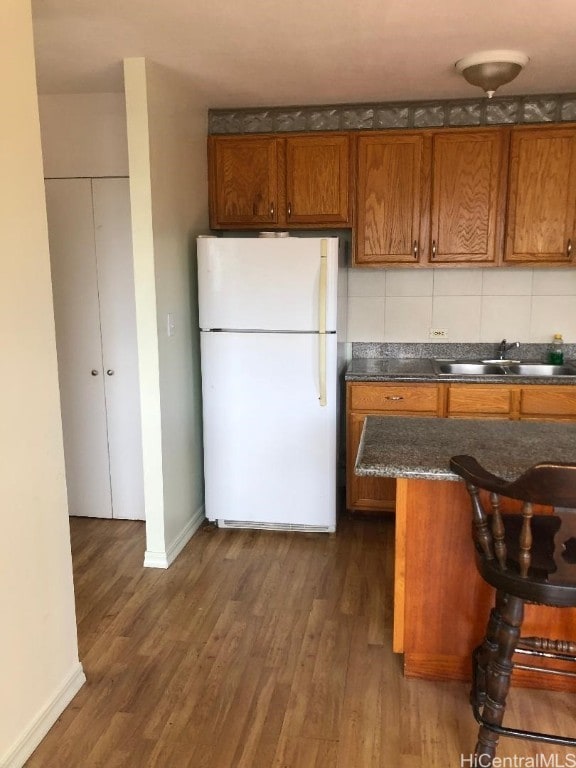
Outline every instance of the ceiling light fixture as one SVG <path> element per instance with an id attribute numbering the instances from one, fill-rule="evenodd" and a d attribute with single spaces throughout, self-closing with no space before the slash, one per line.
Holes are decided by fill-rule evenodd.
<path id="1" fill-rule="evenodd" d="M 461 59 L 455 63 L 456 69 L 470 84 L 481 87 L 486 93 L 488 98 L 492 98 L 497 88 L 510 82 L 517 76 L 529 60 L 528 56 L 520 51 L 504 50 L 490 50 L 472 54 Z"/>

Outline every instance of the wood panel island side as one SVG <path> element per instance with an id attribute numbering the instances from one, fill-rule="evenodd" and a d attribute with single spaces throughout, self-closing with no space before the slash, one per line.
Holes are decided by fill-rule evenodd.
<path id="1" fill-rule="evenodd" d="M 469 680 L 471 672 L 471 651 L 482 639 L 488 615 L 493 602 L 493 592 L 476 571 L 471 533 L 470 501 L 464 482 L 449 470 L 450 456 L 461 454 L 473 455 L 487 470 L 510 480 L 540 461 L 576 463 L 576 426 L 568 423 L 491 421 L 487 420 L 435 420 L 411 417 L 366 416 L 354 472 L 361 477 L 397 477 L 393 650 L 404 655 L 405 676 L 434 680 Z M 569 639 L 576 639 L 576 609 L 558 609 L 534 605 L 527 606 L 523 634 Z M 576 680 L 515 669 L 514 684 L 550 689 L 576 691 Z"/>

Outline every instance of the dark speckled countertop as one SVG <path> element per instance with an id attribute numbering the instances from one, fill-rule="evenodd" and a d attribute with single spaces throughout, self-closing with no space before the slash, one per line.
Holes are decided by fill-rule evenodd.
<path id="1" fill-rule="evenodd" d="M 350 360 L 345 377 L 347 381 L 385 381 L 392 380 L 415 381 L 436 381 L 438 377 L 434 374 L 432 360 L 425 358 L 362 358 Z"/>
<path id="2" fill-rule="evenodd" d="M 415 357 L 393 358 L 355 358 L 350 361 L 345 376 L 346 381 L 396 382 L 466 382 L 530 384 L 576 384 L 576 376 L 535 376 L 504 374 L 506 375 L 477 375 L 435 374 L 432 359 Z"/>
<path id="3" fill-rule="evenodd" d="M 383 477 L 399 477 L 417 479 L 458 480 L 458 476 L 450 472 L 449 461 L 453 455 L 466 454 L 473 456 L 488 470 L 511 481 L 535 464 L 544 461 L 576 463 L 576 423 L 532 422 L 527 421 L 438 419 L 407 417 L 367 416 L 360 442 L 355 470 L 357 475 Z"/>

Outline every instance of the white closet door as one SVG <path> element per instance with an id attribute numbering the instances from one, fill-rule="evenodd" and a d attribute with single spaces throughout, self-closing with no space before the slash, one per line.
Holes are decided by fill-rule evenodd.
<path id="1" fill-rule="evenodd" d="M 60 388 L 69 508 L 70 515 L 110 518 L 112 514 L 103 370 L 101 345 L 91 179 L 54 179 L 46 181 L 46 193 Z"/>
<path id="2" fill-rule="evenodd" d="M 144 519 L 143 475 L 134 284 L 132 253 L 129 181 L 125 178 L 100 178 L 92 181 L 101 328 L 110 464 L 113 518 Z"/>

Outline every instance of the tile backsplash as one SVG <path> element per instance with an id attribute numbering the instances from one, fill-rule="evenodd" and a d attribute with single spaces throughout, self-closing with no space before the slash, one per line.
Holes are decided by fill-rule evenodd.
<path id="1" fill-rule="evenodd" d="M 446 329 L 448 342 L 478 342 L 495 343 L 503 338 L 528 343 L 548 343 L 556 332 L 562 333 L 566 343 L 576 343 L 576 268 L 534 269 L 509 268 L 487 269 L 459 269 L 387 270 L 350 268 L 348 272 L 348 342 L 430 342 L 430 329 Z"/>

